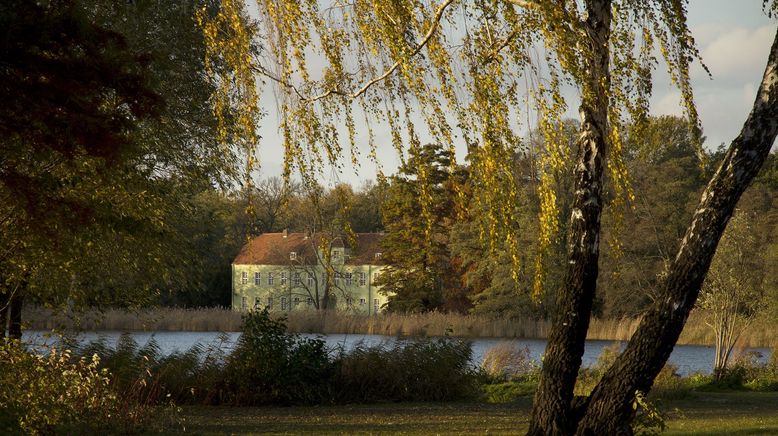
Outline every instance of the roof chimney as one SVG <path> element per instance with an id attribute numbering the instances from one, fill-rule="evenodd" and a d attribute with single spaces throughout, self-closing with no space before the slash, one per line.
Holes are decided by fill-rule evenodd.
<path id="1" fill-rule="evenodd" d="M 283 238 L 287 238 L 288 236 L 288 229 L 284 229 L 283 232 Z"/>

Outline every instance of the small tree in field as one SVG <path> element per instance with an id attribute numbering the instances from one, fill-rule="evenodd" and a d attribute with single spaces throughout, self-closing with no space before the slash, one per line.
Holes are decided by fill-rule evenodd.
<path id="1" fill-rule="evenodd" d="M 758 260 L 758 255 L 754 251 L 756 238 L 749 223 L 749 216 L 738 212 L 734 216 L 722 238 L 701 291 L 697 306 L 704 314 L 706 323 L 714 331 L 715 343 L 714 374 L 719 375 L 726 367 L 734 347 L 742 333 L 763 310 L 767 304 L 764 300 L 764 290 L 761 286 L 763 266 Z"/>

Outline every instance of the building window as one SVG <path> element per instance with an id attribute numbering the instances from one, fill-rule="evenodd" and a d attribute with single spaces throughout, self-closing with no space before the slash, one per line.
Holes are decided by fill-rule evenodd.
<path id="1" fill-rule="evenodd" d="M 373 283 L 374 283 L 378 280 L 379 276 L 379 273 L 374 273 L 373 278 Z"/>
<path id="2" fill-rule="evenodd" d="M 360 272 L 358 273 L 359 281 L 359 286 L 365 286 L 366 284 L 366 273 L 362 272 Z"/>
<path id="3" fill-rule="evenodd" d="M 247 308 L 247 297 L 243 296 L 242 299 L 241 307 L 244 312 Z"/>
<path id="4" fill-rule="evenodd" d="M 267 277 L 268 285 L 272 286 L 274 283 L 274 277 L 272 272 L 268 272 L 267 275 Z"/>
<path id="5" fill-rule="evenodd" d="M 296 260 L 297 258 L 297 253 L 295 252 L 290 252 L 290 254 L 289 256 L 290 260 Z"/>
<path id="6" fill-rule="evenodd" d="M 243 284 L 247 284 L 248 282 L 248 272 L 244 271 L 242 272 L 241 273 L 241 283 Z"/>
<path id="7" fill-rule="evenodd" d="M 346 300 L 346 304 L 349 308 L 350 307 L 353 305 L 353 299 L 351 297 L 347 297 Z"/>
<path id="8" fill-rule="evenodd" d="M 254 307 L 255 309 L 259 309 L 261 305 L 261 302 L 260 297 L 255 297 Z"/>
<path id="9" fill-rule="evenodd" d="M 308 273 L 307 276 L 307 285 L 310 287 L 314 286 L 315 276 L 314 278 L 314 273 Z"/>
<path id="10" fill-rule="evenodd" d="M 268 310 L 272 310 L 273 308 L 273 299 L 272 297 L 268 297 L 267 300 L 267 306 Z"/>
<path id="11" fill-rule="evenodd" d="M 339 250 L 336 249 L 332 251 L 332 259 L 339 259 L 340 254 Z"/>
<path id="12" fill-rule="evenodd" d="M 300 302 L 300 298 L 298 297 L 294 297 L 293 303 L 295 308 L 296 307 L 298 306 Z"/>
<path id="13" fill-rule="evenodd" d="M 301 283 L 300 274 L 299 272 L 295 272 L 294 275 L 294 285 L 296 286 L 300 286 Z"/>
<path id="14" fill-rule="evenodd" d="M 334 282 L 335 286 L 338 286 L 340 283 L 340 274 L 337 272 L 335 272 L 334 275 Z"/>
<path id="15" fill-rule="evenodd" d="M 281 297 L 281 310 L 287 310 L 287 301 L 286 297 Z"/>
<path id="16" fill-rule="evenodd" d="M 353 281 L 353 273 L 345 273 L 344 275 L 345 281 L 345 285 L 347 286 L 351 286 Z"/>
<path id="17" fill-rule="evenodd" d="M 374 257 L 376 260 L 380 260 L 382 256 L 382 253 L 380 252 L 376 252 L 374 255 Z"/>
<path id="18" fill-rule="evenodd" d="M 313 303 L 313 299 L 310 297 L 308 297 L 307 299 L 307 303 L 310 307 Z"/>
<path id="19" fill-rule="evenodd" d="M 378 312 L 380 307 L 379 303 L 379 299 L 374 299 L 374 313 L 376 313 Z"/>
<path id="20" fill-rule="evenodd" d="M 285 285 L 287 281 L 287 277 L 285 272 L 281 272 L 280 275 L 280 283 L 281 285 Z"/>
<path id="21" fill-rule="evenodd" d="M 366 304 L 366 299 L 364 298 L 360 298 L 360 302 L 359 304 L 363 306 L 364 305 Z"/>
<path id="22" fill-rule="evenodd" d="M 260 272 L 255 272 L 254 277 L 254 281 L 255 285 L 260 285 L 261 283 L 261 276 Z"/>

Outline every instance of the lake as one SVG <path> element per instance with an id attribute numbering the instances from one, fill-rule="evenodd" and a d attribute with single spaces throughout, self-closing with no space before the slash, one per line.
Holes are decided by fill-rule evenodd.
<path id="1" fill-rule="evenodd" d="M 158 344 L 162 352 L 167 354 L 177 351 L 184 351 L 199 343 L 205 345 L 219 343 L 221 334 L 217 332 L 129 332 L 141 347 L 153 338 Z M 677 345 L 671 355 L 669 361 L 677 366 L 681 375 L 686 375 L 697 372 L 711 373 L 714 356 L 713 346 Z M 396 341 L 397 337 L 376 335 L 333 334 L 327 335 L 303 334 L 304 337 L 322 337 L 332 350 L 342 346 L 346 351 L 352 348 L 360 342 L 366 345 L 391 344 Z M 486 351 L 491 347 L 506 340 L 499 338 L 470 338 L 473 352 L 473 364 L 480 364 Z M 583 365 L 588 367 L 595 362 L 605 346 L 613 345 L 614 341 L 586 341 Z M 82 332 L 78 337 L 79 343 L 86 343 L 102 338 L 112 347 L 123 332 L 116 331 Z M 546 341 L 542 339 L 514 339 L 522 347 L 527 347 L 531 358 L 538 362 L 545 349 Z M 45 337 L 45 332 L 37 331 L 24 331 L 23 340 L 34 343 L 52 342 Z M 239 332 L 224 333 L 226 340 L 222 347 L 229 351 L 240 336 Z M 767 362 L 771 353 L 770 348 L 756 348 L 746 350 L 761 353 L 761 361 Z"/>

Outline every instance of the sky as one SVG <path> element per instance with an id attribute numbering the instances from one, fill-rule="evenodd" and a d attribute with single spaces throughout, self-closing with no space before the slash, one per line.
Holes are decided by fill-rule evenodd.
<path id="1" fill-rule="evenodd" d="M 750 109 L 762 76 L 771 44 L 775 35 L 777 22 L 767 17 L 761 10 L 762 0 L 689 0 L 688 21 L 704 62 L 712 73 L 709 77 L 698 64 L 692 68 L 692 83 L 706 141 L 705 146 L 713 150 L 723 143 L 728 144 L 738 133 Z M 256 177 L 263 178 L 281 175 L 283 157 L 278 117 L 273 96 L 266 93 L 259 104 L 269 112 L 262 122 L 259 132 L 262 138 L 258 154 L 261 166 Z M 651 111 L 653 115 L 681 115 L 680 93 L 671 83 L 660 62 L 655 75 Z M 339 182 L 347 182 L 358 188 L 365 181 L 374 179 L 377 166 L 364 158 L 365 163 L 355 170 L 347 166 L 343 172 L 325 171 L 324 185 L 330 186 Z M 396 152 L 390 145 L 387 132 L 376 127 L 379 161 L 385 175 L 394 173 L 400 162 Z M 367 151 L 366 136 L 358 133 L 357 140 Z M 567 114 L 574 117 L 573 108 Z"/>

